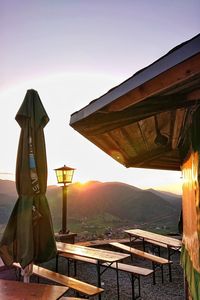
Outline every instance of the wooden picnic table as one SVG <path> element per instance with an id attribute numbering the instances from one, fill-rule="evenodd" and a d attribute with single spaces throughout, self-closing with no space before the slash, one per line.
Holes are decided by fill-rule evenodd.
<path id="1" fill-rule="evenodd" d="M 97 269 L 98 283 L 98 287 L 101 287 L 101 276 L 105 271 L 105 267 L 102 273 L 100 268 L 102 263 L 106 262 L 108 263 L 106 269 L 110 267 L 112 263 L 116 263 L 116 266 L 119 261 L 120 261 L 130 256 L 130 254 L 128 254 L 112 251 L 95 248 L 77 245 L 75 244 L 71 244 L 59 242 L 56 242 L 58 252 L 81 256 L 86 258 L 93 259 L 97 260 Z M 101 294 L 99 294 L 99 299 L 101 299 Z M 119 297 L 119 289 L 118 291 L 118 299 Z"/>
<path id="2" fill-rule="evenodd" d="M 41 300 L 54 300 L 59 299 L 68 291 L 68 287 L 51 285 L 35 283 L 26 283 L 18 281 L 0 279 L 0 299 L 5 300 L 14 300 L 12 299 L 19 300 L 36 300 L 34 299 Z"/>
<path id="3" fill-rule="evenodd" d="M 126 233 L 129 234 L 130 238 L 135 237 L 133 238 L 138 238 L 142 240 L 149 240 L 157 242 L 165 245 L 168 247 L 173 248 L 178 250 L 181 248 L 182 244 L 182 243 L 180 240 L 167 236 L 151 232 L 139 229 L 132 229 L 128 230 L 125 230 Z"/>
<path id="4" fill-rule="evenodd" d="M 56 242 L 58 252 L 68 253 L 98 260 L 100 262 L 109 262 L 111 263 L 119 261 L 124 259 L 130 256 L 129 254 L 126 254 L 113 251 L 100 249 L 96 248 L 89 247 L 73 244 L 64 243 L 60 242 Z"/>
<path id="5" fill-rule="evenodd" d="M 181 249 L 182 244 L 181 240 L 176 239 L 171 237 L 155 233 L 139 229 L 130 229 L 124 231 L 129 235 L 130 239 L 130 244 L 137 239 L 138 239 L 142 240 L 143 244 L 143 248 L 145 252 L 145 242 L 151 243 L 156 245 L 158 248 L 159 254 L 160 256 L 160 247 L 166 247 L 167 249 L 167 257 L 170 262 L 170 259 L 173 254 Z M 170 281 L 172 281 L 171 264 L 168 264 Z"/>

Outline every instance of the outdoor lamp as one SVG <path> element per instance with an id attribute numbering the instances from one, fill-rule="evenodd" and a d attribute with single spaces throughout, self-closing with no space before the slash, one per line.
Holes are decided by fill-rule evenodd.
<path id="1" fill-rule="evenodd" d="M 55 169 L 58 184 L 63 184 L 63 197 L 62 216 L 62 228 L 59 233 L 64 234 L 68 234 L 69 232 L 69 230 L 67 228 L 67 188 L 70 183 L 72 183 L 73 176 L 75 168 L 67 167 L 65 164 L 63 167 Z"/>

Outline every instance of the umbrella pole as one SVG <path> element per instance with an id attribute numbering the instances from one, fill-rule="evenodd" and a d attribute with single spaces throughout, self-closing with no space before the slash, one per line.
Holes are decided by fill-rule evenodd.
<path id="1" fill-rule="evenodd" d="M 23 280 L 24 283 L 29 283 L 30 281 L 30 276 L 26 275 L 24 275 Z"/>
<path id="2" fill-rule="evenodd" d="M 32 274 L 33 268 L 33 263 L 32 263 L 28 265 L 23 269 L 22 267 L 21 271 L 21 275 L 23 276 L 23 282 L 28 283 L 30 282 L 30 275 Z"/>

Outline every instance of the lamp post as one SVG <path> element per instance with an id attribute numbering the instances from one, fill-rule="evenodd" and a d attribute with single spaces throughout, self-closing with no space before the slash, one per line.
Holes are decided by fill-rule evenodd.
<path id="1" fill-rule="evenodd" d="M 68 234 L 69 232 L 69 230 L 67 228 L 67 188 L 70 183 L 72 183 L 73 176 L 75 168 L 67 167 L 65 164 L 63 167 L 55 169 L 58 184 L 63 184 L 63 196 L 62 215 L 62 228 L 59 233 L 64 234 Z"/>

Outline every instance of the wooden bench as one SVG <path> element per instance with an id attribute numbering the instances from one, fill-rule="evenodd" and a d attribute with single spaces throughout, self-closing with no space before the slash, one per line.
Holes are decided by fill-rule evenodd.
<path id="1" fill-rule="evenodd" d="M 102 239 L 104 240 L 100 239 L 99 240 L 83 241 L 77 242 L 74 244 L 90 247 L 96 247 L 109 245 L 112 242 L 118 242 L 126 244 L 127 242 L 127 244 L 131 241 L 127 238 L 122 238 L 124 239 Z"/>
<path id="2" fill-rule="evenodd" d="M 119 292 L 119 280 L 118 271 L 122 271 L 130 274 L 131 276 L 132 293 L 133 299 L 135 299 L 141 296 L 140 280 L 140 276 L 147 276 L 153 273 L 153 270 L 145 268 L 132 265 L 130 265 L 123 263 L 116 263 L 116 262 L 111 264 L 109 263 L 102 263 L 101 265 L 102 267 L 115 269 L 117 273 L 117 288 Z M 98 263 L 97 260 L 89 258 L 84 257 L 77 255 L 65 253 L 61 253 L 60 252 L 59 257 L 63 257 L 67 259 L 68 261 L 68 273 L 69 271 L 69 260 L 73 260 L 75 263 L 74 267 L 75 273 L 76 275 L 76 261 L 80 261 L 96 265 Z M 136 279 L 138 283 L 138 294 L 136 297 L 135 292 L 135 283 Z"/>
<path id="3" fill-rule="evenodd" d="M 177 252 L 181 252 L 181 248 L 177 247 L 170 247 L 170 248 L 169 250 L 169 247 L 165 244 L 161 242 L 159 242 L 149 239 L 144 239 L 143 247 L 145 252 L 145 243 L 148 243 L 152 245 L 153 247 L 153 251 L 157 250 L 159 257 L 160 255 L 160 247 L 164 248 L 168 250 L 168 258 L 169 260 L 172 255 Z M 172 250 L 173 251 L 169 252 L 170 249 Z"/>
<path id="4" fill-rule="evenodd" d="M 33 265 L 33 270 L 32 274 L 55 282 L 68 287 L 74 290 L 79 293 L 83 294 L 89 297 L 97 295 L 103 292 L 104 290 L 102 289 L 82 281 L 78 280 L 74 278 L 63 275 L 52 271 L 42 267 L 35 265 Z M 17 263 L 12 264 L 16 267 L 21 269 L 21 266 Z"/>
<path id="5" fill-rule="evenodd" d="M 162 276 L 162 283 L 164 282 L 163 269 L 163 265 L 169 265 L 173 262 L 169 260 L 152 254 L 148 253 L 132 247 L 116 242 L 112 243 L 110 243 L 110 245 L 116 247 L 121 250 L 125 251 L 131 254 L 131 255 L 135 255 L 148 260 L 152 262 L 153 274 L 153 284 L 157 283 L 156 282 L 155 277 L 155 272 L 157 267 L 160 267 Z M 171 268 L 169 268 L 169 272 L 171 272 Z M 171 275 L 170 273 L 170 277 L 171 279 Z"/>

